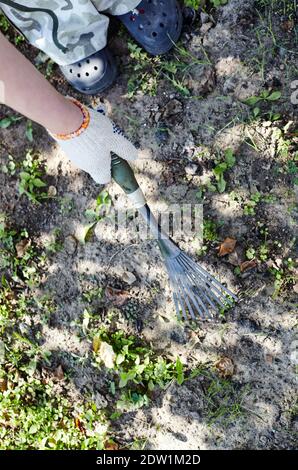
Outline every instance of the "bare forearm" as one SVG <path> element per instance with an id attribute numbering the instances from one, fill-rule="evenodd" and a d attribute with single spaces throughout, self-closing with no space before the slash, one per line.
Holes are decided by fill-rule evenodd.
<path id="1" fill-rule="evenodd" d="M 0 32 L 0 102 L 10 107 L 29 118 L 45 127 L 54 133 L 68 133 L 72 132 L 80 127 L 82 120 L 82 115 L 79 109 L 73 103 L 57 92 L 36 68 L 13 46 L 12 46 Z"/>

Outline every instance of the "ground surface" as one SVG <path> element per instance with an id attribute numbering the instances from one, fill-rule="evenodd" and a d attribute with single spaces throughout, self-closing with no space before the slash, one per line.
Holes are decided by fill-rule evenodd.
<path id="1" fill-rule="evenodd" d="M 111 47 L 117 56 L 120 74 L 114 87 L 98 99 L 78 96 L 68 87 L 56 67 L 47 62 L 40 66 L 60 92 L 72 94 L 95 106 L 102 98 L 114 118 L 132 139 L 147 150 L 146 158 L 136 163 L 137 177 L 153 211 L 164 210 L 171 203 L 204 203 L 204 247 L 199 248 L 196 232 L 177 237 L 176 242 L 240 296 L 240 303 L 215 321 L 184 326 L 176 320 L 167 277 L 155 241 L 138 239 L 132 227 L 116 231 L 105 216 L 97 223 L 90 237 L 82 243 L 88 220 L 84 211 L 95 207 L 96 198 L 102 190 L 85 174 L 72 166 L 40 127 L 33 124 L 33 140 L 30 125 L 23 119 L 1 129 L 0 153 L 2 166 L 0 212 L 5 215 L 6 232 L 16 230 L 2 250 L 7 263 L 2 261 L 2 306 L 10 302 L 8 321 L 2 320 L 2 351 L 1 394 L 16 388 L 20 378 L 50 383 L 55 393 L 70 400 L 77 434 L 75 448 L 86 436 L 106 431 L 116 447 L 144 447 L 148 449 L 294 449 L 298 434 L 297 407 L 297 276 L 295 242 L 297 222 L 297 117 L 298 101 L 293 82 L 298 79 L 297 30 L 294 2 L 230 0 L 227 4 L 198 15 L 194 22 L 186 21 L 179 48 L 161 61 L 147 58 L 138 50 L 124 47 L 128 40 L 112 39 Z M 139 337 L 154 353 L 174 362 L 178 356 L 184 365 L 186 380 L 180 385 L 172 381 L 147 393 L 150 403 L 114 414 L 121 394 L 109 370 L 94 361 L 98 349 L 93 338 L 103 326 L 110 335 L 117 330 Z M 19 193 L 21 163 L 29 149 L 42 157 L 41 178 L 47 186 L 36 191 L 48 191 L 49 197 L 37 205 Z M 87 432 L 77 416 L 84 403 L 94 403 L 103 416 L 102 427 Z M 236 161 L 225 170 L 222 180 L 216 181 L 213 171 L 224 158 L 226 148 L 232 148 Z M 128 204 L 125 197 L 112 182 L 107 188 L 112 201 L 110 213 Z M 9 340 L 14 333 L 38 345 L 32 354 L 25 348 L 24 358 L 15 357 L 24 347 Z M 22 441 L 17 437 L 2 446 L 13 447 L 51 446 L 48 441 Z M 217 248 L 227 236 L 238 240 L 232 253 L 219 257 Z M 19 426 L 7 411 L 0 416 L 5 429 L 19 437 Z M 21 293 L 36 304 L 15 313 Z M 35 63 L 38 52 L 21 41 L 18 46 Z M 1 107 L 0 120 L 16 115 Z M 125 410 L 134 402 L 126 397 Z M 16 398 L 11 398 L 11 407 L 17 409 Z M 35 364 L 33 370 L 27 367 L 33 357 Z M 263 98 L 246 102 L 252 95 Z M 60 447 L 56 436 L 52 447 Z M 30 427 L 32 436 L 40 431 Z M 7 168 L 9 154 L 13 163 Z M 33 267 L 29 274 L 24 268 Z"/>

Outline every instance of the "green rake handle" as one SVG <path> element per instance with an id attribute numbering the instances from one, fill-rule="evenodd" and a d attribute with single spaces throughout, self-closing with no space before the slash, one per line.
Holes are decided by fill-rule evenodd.
<path id="1" fill-rule="evenodd" d="M 155 218 L 146 202 L 145 201 L 143 206 L 137 208 L 147 223 L 151 230 L 151 232 L 155 237 L 161 252 L 161 253 L 165 259 L 169 257 L 175 257 L 179 254 L 180 250 L 177 246 L 162 230 Z M 112 176 L 115 181 L 123 190 L 128 195 L 129 195 L 140 189 L 132 169 L 127 161 L 112 153 L 112 163 L 111 167 L 112 171 Z"/>
<path id="2" fill-rule="evenodd" d="M 112 153 L 112 177 L 116 182 L 123 190 L 126 194 L 130 194 L 139 189 L 139 186 L 132 169 L 127 161 L 116 155 Z"/>

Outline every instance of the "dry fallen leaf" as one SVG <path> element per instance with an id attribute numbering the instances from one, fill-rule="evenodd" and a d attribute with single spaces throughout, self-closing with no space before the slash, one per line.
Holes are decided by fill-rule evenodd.
<path id="1" fill-rule="evenodd" d="M 240 271 L 243 272 L 253 268 L 257 266 L 257 264 L 255 260 L 249 260 L 242 262 L 240 265 Z"/>
<path id="2" fill-rule="evenodd" d="M 114 305 L 119 307 L 123 305 L 126 301 L 129 296 L 129 292 L 123 290 L 117 289 L 107 286 L 105 290 L 105 295 L 106 293 L 107 300 L 111 301 Z"/>
<path id="3" fill-rule="evenodd" d="M 298 294 L 298 283 L 296 283 L 293 287 L 294 292 Z"/>
<path id="4" fill-rule="evenodd" d="M 287 32 L 291 32 L 294 28 L 295 25 L 294 20 L 286 20 L 281 23 L 281 27 L 283 30 L 283 31 Z"/>
<path id="5" fill-rule="evenodd" d="M 219 251 L 218 255 L 221 256 L 232 253 L 235 247 L 236 243 L 236 239 L 228 237 L 220 244 Z"/>
<path id="6" fill-rule="evenodd" d="M 30 246 L 31 244 L 31 240 L 25 239 L 23 239 L 15 245 L 16 250 L 17 254 L 18 259 L 19 258 L 23 257 L 25 253 Z"/>
<path id="7" fill-rule="evenodd" d="M 7 390 L 7 379 L 5 378 L 0 378 L 0 391 L 3 392 Z"/>
<path id="8" fill-rule="evenodd" d="M 75 418 L 75 427 L 79 429 L 80 431 L 85 433 L 85 429 L 81 422 L 79 418 Z"/>
<path id="9" fill-rule="evenodd" d="M 104 446 L 104 450 L 119 450 L 119 444 L 115 442 L 111 441 L 107 441 Z"/>
<path id="10" fill-rule="evenodd" d="M 230 358 L 226 357 L 222 357 L 216 362 L 215 366 L 218 371 L 219 375 L 224 378 L 227 378 L 232 376 L 234 372 L 234 366 L 233 362 Z"/>
<path id="11" fill-rule="evenodd" d="M 98 352 L 100 357 L 104 364 L 107 368 L 113 368 L 116 355 L 111 345 L 103 341 L 102 341 Z"/>

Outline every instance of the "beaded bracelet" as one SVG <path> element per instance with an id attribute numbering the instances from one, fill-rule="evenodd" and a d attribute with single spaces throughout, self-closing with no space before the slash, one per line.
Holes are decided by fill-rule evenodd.
<path id="1" fill-rule="evenodd" d="M 77 130 L 72 132 L 68 134 L 51 134 L 55 139 L 60 140 L 69 140 L 80 135 L 89 125 L 90 121 L 90 114 L 87 107 L 86 107 L 81 103 L 77 100 L 73 98 L 67 98 L 71 101 L 81 110 L 83 118 L 83 121 L 81 125 Z"/>

